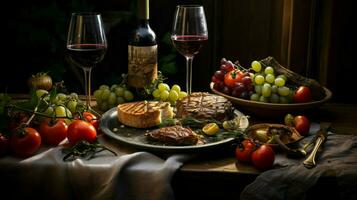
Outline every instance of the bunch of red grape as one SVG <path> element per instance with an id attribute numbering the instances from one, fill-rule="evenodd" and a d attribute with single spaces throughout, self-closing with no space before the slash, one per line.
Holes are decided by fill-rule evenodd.
<path id="1" fill-rule="evenodd" d="M 222 57 L 220 69 L 215 72 L 211 79 L 214 84 L 214 89 L 224 93 L 231 96 L 246 99 L 250 99 L 250 97 L 253 93 L 254 89 L 252 82 L 252 78 L 253 74 L 249 73 L 249 71 L 241 66 L 238 61 L 234 63 Z"/>

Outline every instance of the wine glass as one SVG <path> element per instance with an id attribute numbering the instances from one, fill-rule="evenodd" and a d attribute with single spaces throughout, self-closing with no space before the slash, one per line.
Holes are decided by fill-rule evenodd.
<path id="1" fill-rule="evenodd" d="M 194 56 L 198 53 L 203 45 L 208 39 L 208 32 L 207 28 L 205 15 L 204 11 L 203 6 L 199 5 L 178 5 L 176 8 L 175 13 L 172 31 L 171 38 L 174 46 L 186 59 L 186 88 L 187 94 L 191 94 L 192 82 L 192 64 Z"/>
<path id="2" fill-rule="evenodd" d="M 107 43 L 105 33 L 101 16 L 101 14 L 97 13 L 72 13 L 68 32 L 67 41 L 67 52 L 69 61 L 75 65 L 83 69 L 84 73 L 85 87 L 86 100 L 86 104 L 87 110 L 93 111 L 97 114 L 91 107 L 90 103 L 91 101 L 91 71 L 96 65 L 99 62 L 103 59 L 107 49 Z"/>

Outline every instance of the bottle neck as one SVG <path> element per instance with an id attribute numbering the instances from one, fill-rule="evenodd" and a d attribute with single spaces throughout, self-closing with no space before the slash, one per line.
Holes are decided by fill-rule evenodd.
<path id="1" fill-rule="evenodd" d="M 137 0 L 137 18 L 140 20 L 147 20 L 148 22 L 149 18 L 149 0 Z"/>

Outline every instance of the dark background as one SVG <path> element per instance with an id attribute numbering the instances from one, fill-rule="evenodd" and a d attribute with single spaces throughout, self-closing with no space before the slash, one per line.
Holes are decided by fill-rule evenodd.
<path id="1" fill-rule="evenodd" d="M 174 50 L 169 40 L 174 10 L 177 4 L 191 3 L 204 5 L 209 29 L 209 42 L 194 59 L 193 90 L 199 90 L 208 91 L 210 79 L 213 72 L 219 68 L 219 62 L 222 57 L 235 61 L 239 60 L 242 65 L 248 67 L 251 61 L 258 60 L 271 56 L 275 57 L 280 63 L 301 74 L 317 80 L 333 91 L 332 102 L 357 103 L 357 98 L 353 91 L 356 86 L 356 67 L 353 59 L 354 55 L 355 39 L 356 32 L 353 27 L 356 22 L 352 16 L 354 12 L 351 0 L 301 0 L 297 1 L 287 0 L 208 0 L 204 1 L 152 0 L 150 4 L 150 23 L 158 38 L 159 48 L 159 68 L 167 78 L 170 84 L 177 83 L 184 87 L 185 75 L 185 69 L 184 58 Z M 135 1 L 123 0 L 90 1 L 80 0 L 50 0 L 44 1 L 35 0 L 31 1 L 14 1 L 3 7 L 5 24 L 2 28 L 3 35 L 2 42 L 5 48 L 0 81 L 0 92 L 19 93 L 25 93 L 29 91 L 25 81 L 32 74 L 42 71 L 47 72 L 53 77 L 54 81 L 64 80 L 67 89 L 71 92 L 84 93 L 82 71 L 65 61 L 64 56 L 67 30 L 71 13 L 81 11 L 96 11 L 102 13 L 109 45 L 105 59 L 93 69 L 92 84 L 93 90 L 104 84 L 111 85 L 120 81 L 121 74 L 127 72 L 127 35 L 135 22 Z"/>

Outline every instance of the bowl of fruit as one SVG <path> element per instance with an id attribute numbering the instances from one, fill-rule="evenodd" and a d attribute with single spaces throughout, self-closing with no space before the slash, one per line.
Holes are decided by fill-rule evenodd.
<path id="1" fill-rule="evenodd" d="M 285 115 L 289 113 L 294 114 L 301 114 L 313 110 L 329 100 L 332 96 L 332 92 L 327 88 L 318 83 L 316 80 L 304 77 L 282 66 L 272 56 L 259 61 L 253 61 L 249 69 L 242 67 L 238 62 L 234 63 L 223 58 L 221 62 L 220 70 L 216 71 L 212 77 L 212 81 L 210 85 L 212 92 L 228 98 L 239 109 L 243 110 L 249 114 L 261 117 L 275 117 Z"/>

